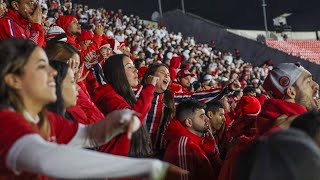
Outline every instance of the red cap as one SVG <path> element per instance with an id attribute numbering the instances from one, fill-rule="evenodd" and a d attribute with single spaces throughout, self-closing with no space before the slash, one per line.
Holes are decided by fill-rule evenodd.
<path id="1" fill-rule="evenodd" d="M 83 31 L 82 29 L 80 36 L 77 37 L 77 39 L 79 42 L 87 40 L 92 40 L 94 35 L 93 34 L 91 30 L 88 30 L 84 29 Z"/>
<path id="2" fill-rule="evenodd" d="M 178 78 L 183 77 L 189 76 L 193 76 L 195 75 L 189 72 L 189 71 L 185 69 L 182 69 L 178 72 L 177 76 Z"/>

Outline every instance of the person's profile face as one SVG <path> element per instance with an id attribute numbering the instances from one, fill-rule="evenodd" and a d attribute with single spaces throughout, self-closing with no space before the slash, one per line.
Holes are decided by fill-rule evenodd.
<path id="1" fill-rule="evenodd" d="M 315 102 L 313 97 L 315 93 L 314 92 L 317 85 L 317 84 L 312 78 L 312 76 L 310 72 L 306 70 L 303 70 L 303 71 L 299 77 L 296 81 L 294 86 L 293 86 L 296 92 L 295 101 L 297 103 L 304 106 L 309 110 L 317 109 L 317 106 Z"/>

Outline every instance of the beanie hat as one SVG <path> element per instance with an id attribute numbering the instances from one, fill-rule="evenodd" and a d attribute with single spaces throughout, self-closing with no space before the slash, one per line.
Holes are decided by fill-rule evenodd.
<path id="1" fill-rule="evenodd" d="M 286 89 L 294 84 L 304 70 L 305 70 L 301 65 L 292 63 L 281 63 L 271 71 L 270 71 L 263 84 L 263 88 L 275 98 L 281 99 L 283 98 L 285 93 L 284 93 Z"/>
<path id="2" fill-rule="evenodd" d="M 77 37 L 77 41 L 79 42 L 88 40 L 92 40 L 94 35 L 93 34 L 91 30 L 83 29 L 81 32 L 80 36 Z"/>
<path id="3" fill-rule="evenodd" d="M 46 37 L 47 41 L 61 41 L 65 42 L 67 41 L 67 37 L 65 31 L 60 27 L 56 25 L 52 26 L 48 29 L 47 35 Z"/>
<path id="4" fill-rule="evenodd" d="M 68 34 L 68 32 L 67 32 L 70 25 L 73 20 L 77 18 L 76 17 L 71 15 L 62 15 L 64 16 L 60 16 L 57 20 L 56 24 L 59 26 Z"/>
<path id="5" fill-rule="evenodd" d="M 258 116 L 261 110 L 261 106 L 259 101 L 256 97 L 252 96 L 243 96 L 240 100 L 238 104 L 237 103 L 236 112 L 237 116 L 241 116 L 245 115 L 252 116 Z"/>

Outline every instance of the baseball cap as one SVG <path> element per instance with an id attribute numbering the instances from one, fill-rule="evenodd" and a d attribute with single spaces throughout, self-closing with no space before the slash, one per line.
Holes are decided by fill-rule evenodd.
<path id="1" fill-rule="evenodd" d="M 263 84 L 263 88 L 268 92 L 274 97 L 280 99 L 282 99 L 284 95 L 285 90 L 289 87 L 293 85 L 300 76 L 303 71 L 305 70 L 300 64 L 288 63 L 281 63 L 271 71 L 270 71 Z"/>
<path id="2" fill-rule="evenodd" d="M 180 77 L 192 76 L 193 78 L 194 74 L 190 73 L 187 69 L 182 69 L 177 73 L 177 77 L 182 78 Z"/>

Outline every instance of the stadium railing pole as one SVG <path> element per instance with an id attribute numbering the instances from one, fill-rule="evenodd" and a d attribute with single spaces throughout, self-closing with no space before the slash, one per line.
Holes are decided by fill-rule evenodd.
<path id="1" fill-rule="evenodd" d="M 264 23 L 266 34 L 266 38 L 269 38 L 268 28 L 267 21 L 266 8 L 267 4 L 266 4 L 265 0 L 262 0 L 263 13 L 264 19 Z"/>
<path id="2" fill-rule="evenodd" d="M 182 11 L 185 15 L 185 13 L 184 0 L 181 0 Z"/>
<path id="3" fill-rule="evenodd" d="M 158 4 L 159 8 L 160 18 L 159 22 L 158 22 L 160 27 L 162 27 L 163 23 L 163 18 L 162 7 L 161 0 L 158 0 Z"/>
<path id="4" fill-rule="evenodd" d="M 158 0 L 158 1 L 159 10 L 161 21 L 163 16 L 162 11 L 162 7 L 161 0 Z"/>

